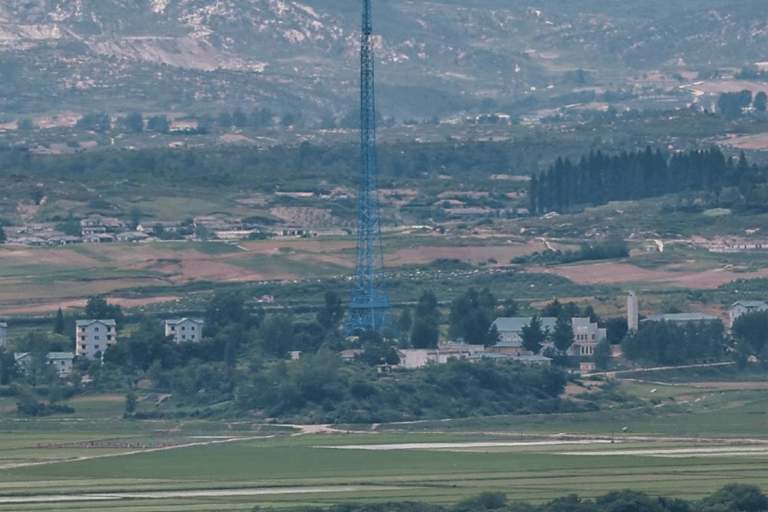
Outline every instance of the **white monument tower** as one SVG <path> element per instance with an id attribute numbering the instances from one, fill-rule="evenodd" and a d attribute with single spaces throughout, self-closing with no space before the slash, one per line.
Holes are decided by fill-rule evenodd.
<path id="1" fill-rule="evenodd" d="M 636 295 L 634 291 L 630 291 L 627 300 L 627 325 L 629 331 L 638 331 L 638 300 Z"/>

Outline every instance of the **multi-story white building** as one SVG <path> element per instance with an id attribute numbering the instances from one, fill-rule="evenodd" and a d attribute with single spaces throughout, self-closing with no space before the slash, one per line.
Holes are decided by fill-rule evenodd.
<path id="1" fill-rule="evenodd" d="M 0 322 L 0 348 L 4 347 L 6 345 L 7 331 L 7 323 L 3 322 Z"/>
<path id="2" fill-rule="evenodd" d="M 103 355 L 107 347 L 116 343 L 117 339 L 115 319 L 92 319 L 90 320 L 80 320 L 76 321 L 76 354 L 87 359 L 100 359 Z"/>
<path id="3" fill-rule="evenodd" d="M 593 355 L 595 346 L 601 341 L 607 337 L 607 330 L 604 328 L 599 328 L 597 323 L 592 323 L 588 317 L 574 317 L 572 320 L 572 326 L 574 334 L 574 341 L 568 351 L 568 355 L 579 356 L 589 356 Z"/>
<path id="4" fill-rule="evenodd" d="M 178 343 L 185 341 L 199 341 L 202 337 L 202 333 L 204 322 L 202 319 L 183 318 L 181 319 L 165 320 L 165 332 L 166 336 L 172 336 L 174 341 Z"/>

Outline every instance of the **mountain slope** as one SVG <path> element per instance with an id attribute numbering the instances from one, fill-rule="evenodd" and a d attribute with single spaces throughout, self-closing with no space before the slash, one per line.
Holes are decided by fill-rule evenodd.
<path id="1" fill-rule="evenodd" d="M 279 112 L 292 109 L 312 118 L 325 112 L 344 114 L 354 110 L 356 90 L 360 1 L 322 0 L 285 1 L 281 0 L 5 0 L 0 6 L 0 115 L 15 116 L 61 109 L 115 111 L 133 109 L 164 111 L 266 106 Z M 698 3 L 649 1 L 623 9 L 589 0 L 568 3 L 556 0 L 544 0 L 535 8 L 519 2 L 439 0 L 427 3 L 386 0 L 373 2 L 379 96 L 385 115 L 414 116 L 443 115 L 474 107 L 486 98 L 505 105 L 519 101 L 530 88 L 560 82 L 565 71 L 583 68 L 612 86 L 622 75 L 673 66 L 691 70 L 730 66 L 741 67 L 763 59 L 768 42 L 768 5 L 763 1 L 732 2 L 713 0 Z"/>

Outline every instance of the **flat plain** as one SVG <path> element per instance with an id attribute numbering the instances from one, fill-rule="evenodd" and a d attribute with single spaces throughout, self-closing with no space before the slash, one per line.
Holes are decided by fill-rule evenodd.
<path id="1" fill-rule="evenodd" d="M 696 383 L 677 385 L 622 380 L 619 384 L 648 404 L 640 407 L 570 414 L 512 416 L 376 425 L 280 425 L 247 421 L 180 420 L 128 421 L 121 419 L 121 396 L 104 396 L 74 403 L 77 417 L 28 420 L 6 418 L 0 421 L 3 448 L 0 452 L 0 509 L 9 511 L 46 510 L 164 511 L 171 510 L 250 510 L 254 507 L 320 506 L 348 502 L 415 501 L 449 504 L 488 491 L 505 493 L 510 500 L 540 502 L 573 493 L 588 498 L 626 488 L 658 495 L 697 499 L 728 483 L 745 483 L 767 489 L 768 443 L 766 424 L 765 383 Z"/>

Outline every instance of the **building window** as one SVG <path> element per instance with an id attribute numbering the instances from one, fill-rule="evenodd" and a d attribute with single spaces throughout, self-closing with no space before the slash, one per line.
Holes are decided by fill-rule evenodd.
<path id="1" fill-rule="evenodd" d="M 190 339 L 195 339 L 195 335 L 193 333 L 190 337 Z"/>
<path id="2" fill-rule="evenodd" d="M 171 331 L 175 331 L 175 326 L 173 325 L 171 325 L 170 328 Z"/>
<path id="3" fill-rule="evenodd" d="M 94 326 L 94 331 L 97 332 L 99 331 L 99 327 L 97 325 L 95 328 Z"/>
<path id="4" fill-rule="evenodd" d="M 81 344 L 81 348 L 82 350 L 86 350 L 87 349 L 87 345 L 83 344 Z"/>
<path id="5" fill-rule="evenodd" d="M 186 339 L 186 336 L 185 335 L 181 335 L 182 340 L 183 339 Z"/>
<path id="6" fill-rule="evenodd" d="M 97 335 L 95 335 L 94 338 L 94 340 L 98 340 L 101 338 Z"/>
<path id="7" fill-rule="evenodd" d="M 185 326 L 181 326 L 181 330 L 185 330 Z"/>

